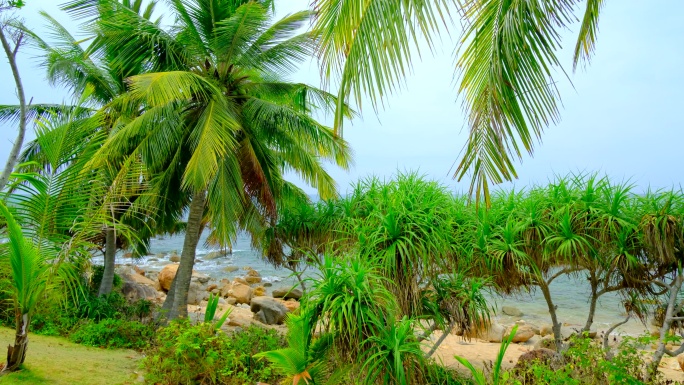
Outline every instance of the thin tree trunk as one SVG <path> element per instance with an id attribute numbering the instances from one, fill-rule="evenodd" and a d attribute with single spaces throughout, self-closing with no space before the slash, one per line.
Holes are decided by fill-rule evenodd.
<path id="1" fill-rule="evenodd" d="M 605 334 L 603 338 L 603 345 L 605 352 L 609 351 L 609 337 L 612 332 L 618 327 L 625 324 L 630 320 L 632 314 L 628 314 L 626 318 L 622 321 L 615 324 L 608 329 Z"/>
<path id="2" fill-rule="evenodd" d="M 14 79 L 20 106 L 19 131 L 8 158 L 5 167 L 0 175 L 0 190 L 4 189 L 9 179 L 9 177 L 17 163 L 20 151 L 23 145 L 26 129 L 27 121 L 27 108 L 24 90 L 16 61 L 16 55 L 21 43 L 21 34 L 17 41 L 14 51 L 10 46 L 5 34 L 5 29 L 6 25 L 0 25 L 0 41 L 7 56 Z"/>
<path id="3" fill-rule="evenodd" d="M 173 296 L 173 304 L 168 314 L 168 320 L 173 320 L 177 318 L 183 318 L 187 317 L 187 309 L 188 293 L 191 281 L 192 271 L 194 265 L 197 245 L 199 240 L 200 232 L 202 227 L 201 222 L 203 216 L 206 197 L 204 191 L 194 194 L 194 195 L 189 207 L 189 213 L 184 242 L 180 263 L 175 278 L 175 288 Z"/>
<path id="4" fill-rule="evenodd" d="M 660 332 L 659 344 L 654 353 L 653 359 L 646 374 L 646 378 L 647 382 L 653 376 L 657 373 L 658 367 L 665 353 L 671 356 L 676 356 L 684 351 L 684 345 L 674 352 L 667 351 L 665 340 L 671 328 L 672 323 L 676 315 L 683 305 L 677 302 L 677 296 L 684 282 L 684 277 L 680 268 L 674 280 L 670 286 L 668 304 L 662 326 Z"/>
<path id="5" fill-rule="evenodd" d="M 449 327 L 445 330 L 443 330 L 443 332 L 439 339 L 434 343 L 429 352 L 426 353 L 425 356 L 426 359 L 430 358 L 436 351 L 446 338 L 451 332 L 451 331 L 455 325 L 455 321 L 452 321 L 449 325 Z"/>
<path id="6" fill-rule="evenodd" d="M 115 265 L 116 241 L 116 230 L 110 227 L 105 230 L 105 243 L 104 266 L 104 270 L 99 289 L 98 296 L 106 295 L 111 293 L 113 285 Z"/>
<path id="7" fill-rule="evenodd" d="M 556 311 L 556 306 L 554 305 L 551 297 L 549 288 L 545 281 L 542 280 L 538 285 L 543 294 L 546 301 L 551 318 L 554 335 L 556 350 L 560 352 L 563 345 L 561 330 L 561 325 L 558 321 Z"/>
<path id="8" fill-rule="evenodd" d="M 599 296 L 598 289 L 598 285 L 599 283 L 593 270 L 590 274 L 590 280 L 589 278 L 591 288 L 591 292 L 589 313 L 584 327 L 582 330 L 582 334 L 590 332 L 591 327 L 593 323 L 595 314 L 597 301 Z"/>
<path id="9" fill-rule="evenodd" d="M 28 329 L 30 321 L 30 318 L 28 314 L 22 314 L 17 311 L 16 318 L 16 329 L 14 345 L 8 345 L 7 360 L 3 369 L 2 372 L 9 372 L 17 370 L 20 366 L 24 362 L 28 345 Z"/>

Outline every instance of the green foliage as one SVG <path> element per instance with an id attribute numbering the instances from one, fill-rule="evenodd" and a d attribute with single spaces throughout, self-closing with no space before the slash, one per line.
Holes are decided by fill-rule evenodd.
<path id="1" fill-rule="evenodd" d="M 259 382 L 276 383 L 279 377 L 273 370 L 267 361 L 252 357 L 259 352 L 279 349 L 284 347 L 284 339 L 274 330 L 251 326 L 244 330 L 227 334 L 220 330 L 216 330 L 213 325 L 204 323 L 191 326 L 187 320 L 177 320 L 157 332 L 154 345 L 148 352 L 143 364 L 147 372 L 146 379 L 151 384 L 223 384 L 234 385 Z"/>
<path id="2" fill-rule="evenodd" d="M 94 265 L 92 268 L 92 275 L 89 283 L 88 284 L 88 288 L 92 294 L 97 295 L 103 277 L 104 269 L 104 265 Z M 119 275 L 115 273 L 114 275 L 112 289 L 116 290 L 121 288 L 123 284 L 123 281 Z"/>
<path id="3" fill-rule="evenodd" d="M 558 385 L 564 384 L 601 385 L 605 384 L 626 385 L 644 384 L 644 362 L 642 354 L 638 347 L 639 342 L 632 338 L 626 338 L 622 341 L 615 354 L 610 359 L 606 358 L 606 353 L 596 341 L 588 338 L 574 338 L 560 360 L 553 360 L 547 363 L 535 362 L 529 364 L 522 368 L 511 370 L 508 383 L 515 384 L 524 383 Z M 661 383 L 661 379 L 655 379 L 652 383 L 657 384 Z"/>
<path id="4" fill-rule="evenodd" d="M 154 329 L 151 325 L 141 323 L 137 321 L 130 321 L 118 319 L 104 319 L 100 321 L 87 320 L 79 324 L 68 338 L 73 342 L 89 346 L 108 348 L 121 348 L 141 350 L 147 348 L 154 337 Z"/>
<path id="5" fill-rule="evenodd" d="M 211 323 L 218 331 L 226 321 L 231 313 L 231 309 L 226 310 L 222 316 L 218 320 L 214 321 L 219 301 L 219 296 L 212 294 L 209 297 L 207 306 L 205 311 L 204 320 L 205 323 Z"/>
<path id="6" fill-rule="evenodd" d="M 455 356 L 456 360 L 458 361 L 470 371 L 473 377 L 473 382 L 477 385 L 486 385 L 490 384 L 494 385 L 505 384 L 509 377 L 509 373 L 503 372 L 501 367 L 504 357 L 506 351 L 510 345 L 517 331 L 517 325 L 515 325 L 511 331 L 507 339 L 503 341 L 500 347 L 499 352 L 493 366 L 490 379 L 488 379 L 484 371 L 479 370 L 463 357 Z"/>
<path id="7" fill-rule="evenodd" d="M 150 301 L 142 299 L 130 304 L 120 292 L 113 292 L 103 296 L 89 295 L 80 301 L 76 307 L 75 312 L 75 316 L 80 319 L 86 318 L 97 321 L 116 318 L 121 319 L 141 319 L 150 315 L 152 309 L 152 305 Z"/>

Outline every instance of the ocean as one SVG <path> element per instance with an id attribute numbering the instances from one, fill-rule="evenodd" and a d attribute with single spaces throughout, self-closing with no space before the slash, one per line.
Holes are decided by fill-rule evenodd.
<path id="1" fill-rule="evenodd" d="M 233 246 L 232 254 L 211 259 L 204 258 L 220 249 L 206 246 L 206 231 L 199 243 L 197 251 L 195 270 L 218 280 L 225 278 L 232 279 L 244 275 L 244 267 L 251 267 L 260 273 L 263 281 L 273 285 L 270 289 L 282 287 L 291 287 L 297 282 L 289 270 L 276 268 L 262 259 L 259 253 L 251 248 L 249 235 L 240 233 Z M 558 320 L 567 326 L 578 329 L 584 326 L 588 314 L 590 289 L 588 283 L 581 276 L 576 278 L 561 276 L 554 281 L 551 286 L 552 297 L 557 307 Z M 510 317 L 498 311 L 494 319 L 505 325 L 511 324 L 521 319 L 528 323 L 538 325 L 551 324 L 547 306 L 539 289 L 530 292 L 503 297 L 495 293 L 488 295 L 491 304 L 498 310 L 505 306 L 514 306 L 523 312 L 523 317 Z M 169 256 L 174 253 L 181 254 L 183 242 L 183 234 L 161 237 L 151 240 L 150 250 L 151 254 L 136 260 L 123 258 L 123 252 L 117 255 L 117 264 L 132 263 L 147 271 L 159 271 L 169 263 Z M 619 293 L 609 293 L 602 296 L 599 300 L 594 320 L 594 329 L 599 331 L 608 329 L 611 325 L 624 319 L 625 313 Z M 636 336 L 648 332 L 648 327 L 633 319 L 628 323 L 617 329 L 616 334 Z M 93 263 L 102 265 L 104 257 L 98 256 L 93 259 Z M 230 273 L 224 269 L 234 266 L 240 268 Z"/>

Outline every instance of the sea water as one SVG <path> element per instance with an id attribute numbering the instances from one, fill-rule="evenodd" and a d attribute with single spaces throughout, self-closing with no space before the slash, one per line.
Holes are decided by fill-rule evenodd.
<path id="1" fill-rule="evenodd" d="M 297 283 L 290 270 L 277 268 L 264 260 L 259 252 L 252 249 L 250 237 L 246 234 L 239 234 L 233 245 L 232 253 L 211 259 L 204 258 L 215 252 L 221 252 L 219 248 L 206 245 L 206 234 L 200 239 L 196 253 L 195 270 L 218 280 L 225 278 L 230 279 L 245 275 L 245 268 L 251 268 L 259 272 L 263 281 L 273 285 L 270 289 L 293 286 Z M 557 308 L 558 321 L 577 330 L 584 326 L 588 315 L 590 287 L 584 276 L 580 275 L 576 277 L 561 276 L 554 280 L 550 288 L 553 301 Z M 547 305 L 540 291 L 534 290 L 509 296 L 501 296 L 492 292 L 487 296 L 497 313 L 496 318 L 501 324 L 511 324 L 522 319 L 528 323 L 539 325 L 550 324 L 550 317 Z M 132 263 L 147 271 L 159 271 L 169 263 L 169 256 L 175 253 L 181 255 L 184 238 L 183 233 L 177 235 L 152 238 L 150 245 L 150 254 L 137 259 L 125 259 L 123 253 L 117 254 L 117 263 Z M 599 331 L 608 329 L 611 325 L 624 319 L 625 312 L 620 295 L 616 293 L 608 293 L 599 298 L 592 328 Z M 633 319 L 628 323 L 617 329 L 616 334 L 639 335 L 647 332 L 648 327 Z M 523 312 L 523 317 L 512 317 L 504 315 L 500 310 L 505 305 L 514 306 Z M 103 256 L 93 257 L 93 264 L 103 264 Z M 226 267 L 238 267 L 237 271 L 227 272 Z M 307 276 L 313 276 L 314 272 L 308 272 Z"/>

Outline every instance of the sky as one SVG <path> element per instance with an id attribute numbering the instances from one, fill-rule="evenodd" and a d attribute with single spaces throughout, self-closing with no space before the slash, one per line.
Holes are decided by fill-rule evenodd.
<path id="1" fill-rule="evenodd" d="M 623 0 L 607 2 L 601 17 L 596 53 L 589 66 L 572 73 L 572 54 L 578 25 L 562 32 L 564 47 L 558 55 L 568 75 L 557 76 L 562 102 L 560 108 L 561 122 L 547 128 L 532 157 L 526 156 L 516 167 L 519 179 L 501 187 L 522 187 L 546 182 L 555 175 L 576 172 L 601 172 L 618 181 L 630 180 L 638 189 L 679 187 L 684 182 L 684 153 L 681 149 L 684 142 L 684 26 L 680 19 L 684 11 L 684 0 Z M 413 70 L 400 91 L 387 97 L 382 108 L 375 112 L 367 102 L 362 104 L 361 117 L 345 125 L 344 136 L 354 150 L 355 167 L 348 172 L 328 167 L 343 192 L 354 182 L 370 175 L 388 179 L 398 171 L 416 171 L 447 186 L 455 192 L 467 192 L 469 180 L 457 182 L 451 178 L 453 167 L 467 138 L 466 120 L 454 78 L 454 40 L 444 35 L 433 54 L 423 48 L 421 60 L 414 59 Z M 46 83 L 44 70 L 37 66 L 36 52 L 24 51 L 19 60 L 27 97 L 37 103 L 58 103 L 70 100 L 65 90 L 52 88 Z M 77 24 L 57 8 L 61 1 L 45 0 L 27 0 L 27 6 L 18 13 L 31 28 L 41 33 L 43 23 L 37 11 L 44 10 L 77 33 Z M 3 55 L 0 64 L 0 104 L 17 104 L 13 80 L 6 60 Z M 319 86 L 321 78 L 316 60 L 303 64 L 292 80 Z M 16 125 L 0 125 L 0 162 L 4 165 L 16 134 Z M 278 0 L 276 6 L 278 16 L 307 8 L 311 0 Z M 453 27 L 451 36 L 457 37 L 460 31 Z M 173 17 L 167 12 L 164 19 L 170 23 Z M 314 191 L 300 183 L 309 193 Z"/>

